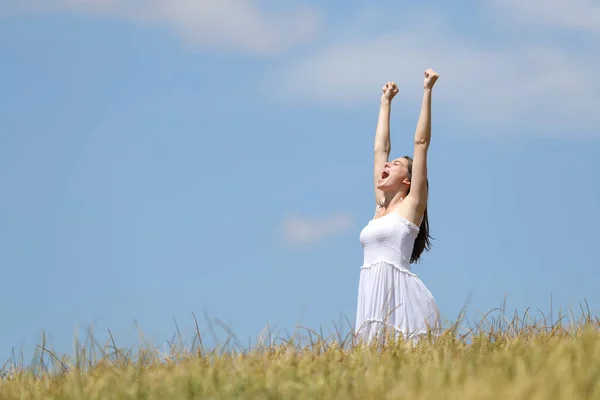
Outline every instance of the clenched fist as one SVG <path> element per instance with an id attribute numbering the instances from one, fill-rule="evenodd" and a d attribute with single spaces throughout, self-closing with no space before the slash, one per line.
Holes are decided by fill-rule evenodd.
<path id="1" fill-rule="evenodd" d="M 382 91 L 383 92 L 381 100 L 391 102 L 391 101 L 395 95 L 399 92 L 399 90 L 395 82 L 388 82 L 383 86 Z"/>
<path id="2" fill-rule="evenodd" d="M 439 74 L 435 72 L 435 71 L 431 69 L 427 69 L 424 73 L 425 78 L 424 79 L 424 88 L 427 89 L 431 90 L 439 77 Z"/>

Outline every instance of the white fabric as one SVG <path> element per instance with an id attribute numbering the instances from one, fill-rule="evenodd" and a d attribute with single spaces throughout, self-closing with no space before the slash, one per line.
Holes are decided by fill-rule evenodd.
<path id="1" fill-rule="evenodd" d="M 391 333 L 402 334 L 408 339 L 414 339 L 430 330 L 435 333 L 439 332 L 440 325 L 439 312 L 433 296 L 420 279 L 411 270 L 410 260 L 415 240 L 420 228 L 395 212 L 386 215 L 371 220 L 360 233 L 360 241 L 363 247 L 364 259 L 360 274 L 356 320 L 356 334 L 366 342 L 370 342 L 378 336 Z"/>

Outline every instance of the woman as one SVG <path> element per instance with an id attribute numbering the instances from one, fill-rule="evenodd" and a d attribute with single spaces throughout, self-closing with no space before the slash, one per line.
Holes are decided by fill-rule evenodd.
<path id="1" fill-rule="evenodd" d="M 377 337 L 381 342 L 388 333 L 403 334 L 407 340 L 440 328 L 439 312 L 433 296 L 419 278 L 411 272 L 410 264 L 419 261 L 422 252 L 431 246 L 428 226 L 427 207 L 428 190 L 427 171 L 427 154 L 430 141 L 431 122 L 430 117 L 432 88 L 440 75 L 428 68 L 425 73 L 422 107 L 415 134 L 413 159 L 408 156 L 389 161 L 390 148 L 390 112 L 392 99 L 399 92 L 395 82 L 384 84 L 374 148 L 374 175 L 375 197 L 377 205 L 374 217 L 360 233 L 360 239 L 364 252 L 364 262 L 360 272 L 356 326 L 358 336 L 368 343 Z"/>

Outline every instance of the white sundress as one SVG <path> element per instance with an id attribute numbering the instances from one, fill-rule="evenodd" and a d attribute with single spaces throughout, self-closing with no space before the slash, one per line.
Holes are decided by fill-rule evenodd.
<path id="1" fill-rule="evenodd" d="M 414 339 L 430 330 L 435 334 L 439 333 L 440 325 L 439 311 L 433 296 L 421 280 L 411 270 L 410 260 L 416 238 L 420 228 L 395 212 L 380 217 L 370 220 L 360 233 L 360 240 L 364 253 L 363 265 L 360 272 L 355 330 L 358 338 L 368 343 L 377 337 L 382 341 L 383 335 L 395 331 L 396 334 L 403 334 L 406 339 Z"/>

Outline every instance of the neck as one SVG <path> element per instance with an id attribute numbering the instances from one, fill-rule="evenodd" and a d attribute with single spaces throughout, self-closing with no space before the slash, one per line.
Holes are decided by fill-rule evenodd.
<path id="1" fill-rule="evenodd" d="M 406 194 L 401 192 L 394 192 L 390 193 L 386 193 L 385 196 L 384 208 L 388 209 L 389 208 L 394 208 L 398 206 L 403 200 L 406 196 Z"/>

